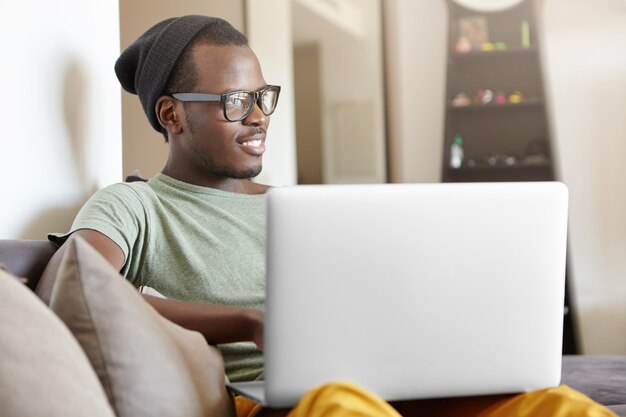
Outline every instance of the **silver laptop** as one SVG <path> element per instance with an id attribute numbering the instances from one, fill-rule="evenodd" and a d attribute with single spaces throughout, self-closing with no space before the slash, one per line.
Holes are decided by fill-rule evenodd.
<path id="1" fill-rule="evenodd" d="M 275 188 L 268 193 L 267 255 L 267 293 L 265 323 L 265 381 L 231 384 L 229 389 L 271 407 L 290 407 L 311 388 L 330 381 L 343 380 L 354 382 L 390 401 L 427 398 L 520 392 L 558 385 L 560 381 L 566 248 L 568 193 L 565 185 L 557 182 L 528 182 L 518 183 L 410 184 L 302 186 Z"/>

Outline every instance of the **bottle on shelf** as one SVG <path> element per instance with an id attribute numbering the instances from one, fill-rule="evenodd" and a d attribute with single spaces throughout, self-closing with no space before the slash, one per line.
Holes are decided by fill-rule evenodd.
<path id="1" fill-rule="evenodd" d="M 463 144 L 463 140 L 460 134 L 456 134 L 453 139 L 451 144 L 450 155 L 450 167 L 456 169 L 461 167 L 463 163 L 464 155 Z"/>
<path id="2" fill-rule="evenodd" d="M 523 48 L 525 49 L 530 48 L 530 32 L 529 23 L 526 19 L 521 22 L 521 43 Z"/>

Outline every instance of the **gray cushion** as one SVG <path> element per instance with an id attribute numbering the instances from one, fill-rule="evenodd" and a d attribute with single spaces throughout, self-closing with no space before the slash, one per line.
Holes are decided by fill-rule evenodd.
<path id="1" fill-rule="evenodd" d="M 223 363 L 219 350 L 208 345 L 201 334 L 183 328 L 163 318 L 140 296 L 136 289 L 117 272 L 99 253 L 79 236 L 68 240 L 66 252 L 60 266 L 56 282 L 49 305 L 68 326 L 87 354 L 118 417 L 185 417 L 234 416 L 233 402 L 226 391 Z"/>
<path id="2" fill-rule="evenodd" d="M 29 287 L 34 290 L 45 267 L 57 248 L 51 242 L 44 240 L 14 240 L 0 239 L 0 263 L 5 264 L 8 270 L 13 274 L 17 276 L 27 278 Z"/>
<path id="3" fill-rule="evenodd" d="M 585 394 L 594 400 L 607 406 L 626 405 L 626 356 L 605 356 L 583 355 L 563 356 L 562 384 L 567 385 Z M 624 408 L 622 407 L 622 415 L 626 415 Z"/>
<path id="4" fill-rule="evenodd" d="M 612 406 L 608 406 L 609 409 L 620 417 L 626 417 L 626 405 L 616 405 Z"/>

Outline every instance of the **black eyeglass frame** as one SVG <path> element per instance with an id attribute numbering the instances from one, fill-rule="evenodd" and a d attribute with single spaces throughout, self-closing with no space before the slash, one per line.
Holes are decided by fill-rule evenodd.
<path id="1" fill-rule="evenodd" d="M 221 102 L 224 116 L 229 122 L 235 122 L 243 120 L 249 116 L 253 109 L 254 105 L 258 105 L 261 110 L 266 116 L 270 116 L 276 109 L 278 101 L 280 95 L 281 87 L 276 85 L 268 85 L 257 91 L 251 91 L 241 90 L 233 91 L 223 94 L 197 93 L 174 93 L 170 95 L 178 100 L 185 102 Z M 225 104 L 226 100 L 233 95 L 240 94 L 245 93 L 252 95 L 253 99 L 252 104 L 245 112 L 243 116 L 233 119 L 228 116 Z M 269 90 L 272 90 L 276 92 L 276 98 L 272 110 L 267 113 L 263 110 L 263 106 L 260 105 L 259 101 L 264 93 Z"/>

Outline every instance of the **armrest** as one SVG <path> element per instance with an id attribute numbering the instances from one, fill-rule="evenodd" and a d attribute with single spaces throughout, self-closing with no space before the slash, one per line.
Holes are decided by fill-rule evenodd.
<path id="1" fill-rule="evenodd" d="M 4 264 L 10 272 L 17 276 L 26 278 L 28 287 L 34 290 L 42 273 L 50 259 L 57 249 L 55 245 L 46 240 L 22 240 L 0 239 L 0 263 Z"/>

